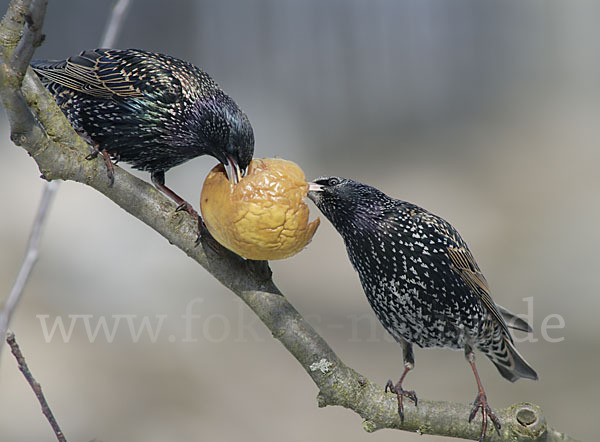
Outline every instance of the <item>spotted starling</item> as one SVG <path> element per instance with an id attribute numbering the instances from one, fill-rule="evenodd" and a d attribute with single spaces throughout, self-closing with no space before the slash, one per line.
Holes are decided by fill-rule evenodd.
<path id="1" fill-rule="evenodd" d="M 134 168 L 150 172 L 153 184 L 182 207 L 193 213 L 190 205 L 165 186 L 165 171 L 195 157 L 207 154 L 213 156 L 225 166 L 230 179 L 236 183 L 243 176 L 253 156 L 254 144 L 253 130 L 246 116 L 231 98 L 224 93 L 208 74 L 188 62 L 165 55 L 133 49 L 121 50 L 97 49 L 88 51 L 61 61 L 33 61 L 31 65 L 77 132 L 95 147 L 93 157 L 99 153 L 104 155 L 112 183 L 112 158 L 130 163 Z"/>
<path id="2" fill-rule="evenodd" d="M 386 388 L 397 395 L 400 418 L 404 419 L 402 397 L 407 396 L 417 405 L 416 393 L 402 389 L 402 382 L 414 365 L 413 344 L 423 347 L 444 347 L 464 351 L 477 381 L 478 391 L 469 419 L 469 423 L 481 408 L 482 414 L 482 431 L 480 441 L 485 435 L 488 417 L 499 430 L 500 423 L 490 408 L 475 365 L 474 349 L 480 350 L 491 360 L 503 377 L 513 382 L 522 377 L 536 380 L 538 375 L 516 350 L 508 327 L 528 332 L 532 331 L 527 323 L 502 307 L 495 304 L 490 295 L 488 284 L 469 249 L 455 228 L 443 219 L 414 204 L 392 198 L 375 188 L 351 180 L 338 177 L 322 177 L 310 184 L 308 195 L 343 237 L 351 263 L 357 272 L 368 300 L 380 322 L 403 348 L 404 371 L 398 383 L 387 382 Z"/>

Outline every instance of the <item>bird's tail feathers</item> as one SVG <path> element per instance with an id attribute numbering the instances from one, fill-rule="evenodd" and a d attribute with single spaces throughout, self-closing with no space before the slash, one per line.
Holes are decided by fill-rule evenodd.
<path id="1" fill-rule="evenodd" d="M 505 321 L 507 326 L 513 329 L 521 331 L 532 334 L 533 330 L 529 324 L 523 319 L 519 317 L 505 308 L 497 304 L 495 305 Z"/>
<path id="2" fill-rule="evenodd" d="M 493 344 L 491 351 L 488 351 L 486 354 L 490 359 L 503 377 L 512 382 L 514 382 L 520 378 L 525 378 L 535 380 L 539 379 L 537 373 L 526 360 L 522 357 L 508 337 L 503 335 L 500 340 Z"/>

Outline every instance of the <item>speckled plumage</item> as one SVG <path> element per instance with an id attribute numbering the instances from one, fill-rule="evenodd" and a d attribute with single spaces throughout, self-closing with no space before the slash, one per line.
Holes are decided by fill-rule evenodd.
<path id="1" fill-rule="evenodd" d="M 191 64 L 170 56 L 133 49 L 121 50 L 95 49 L 61 61 L 33 61 L 31 65 L 76 130 L 101 150 L 105 150 L 113 157 L 131 164 L 135 168 L 151 172 L 154 180 L 164 182 L 164 171 L 200 155 L 210 154 L 226 165 L 233 162 L 244 172 L 252 158 L 255 143 L 252 128 L 246 116 L 231 98 L 224 93 L 208 74 Z"/>
<path id="2" fill-rule="evenodd" d="M 336 177 L 322 177 L 311 184 L 309 196 L 343 237 L 351 263 L 357 272 L 370 305 L 385 328 L 403 347 L 407 369 L 401 381 L 414 364 L 412 343 L 422 347 L 444 347 L 454 349 L 464 349 L 469 361 L 474 361 L 473 349 L 476 348 L 488 356 L 505 378 L 513 382 L 521 377 L 537 380 L 537 375 L 515 349 L 508 327 L 529 331 L 529 325 L 493 302 L 486 281 L 467 245 L 457 231 L 445 220 L 411 203 L 391 198 L 375 188 L 347 179 Z"/>

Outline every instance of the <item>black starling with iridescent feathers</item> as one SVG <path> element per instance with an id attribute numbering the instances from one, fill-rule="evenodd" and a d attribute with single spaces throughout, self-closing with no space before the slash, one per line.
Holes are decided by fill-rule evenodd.
<path id="1" fill-rule="evenodd" d="M 476 377 L 478 392 L 469 420 L 473 419 L 478 411 L 482 411 L 482 439 L 485 435 L 488 418 L 498 430 L 500 423 L 489 407 L 475 364 L 474 348 L 481 351 L 491 360 L 503 377 L 513 382 L 520 378 L 537 379 L 537 374 L 516 350 L 508 327 L 530 332 L 529 324 L 496 304 L 491 298 L 488 284 L 467 245 L 456 230 L 445 220 L 413 204 L 392 198 L 375 188 L 351 180 L 338 177 L 322 177 L 310 183 L 309 196 L 343 237 L 351 263 L 357 272 L 368 300 L 377 317 L 385 328 L 403 348 L 405 369 L 398 383 L 389 382 L 385 387 L 397 395 L 400 418 L 404 419 L 403 396 L 417 403 L 416 393 L 402 389 L 403 379 L 414 366 L 412 343 L 422 347 L 443 347 L 464 351 Z"/>
<path id="2" fill-rule="evenodd" d="M 253 130 L 246 116 L 232 99 L 221 90 L 208 74 L 188 62 L 165 55 L 133 49 L 122 50 L 95 49 L 61 61 L 33 61 L 31 65 L 77 132 L 92 144 L 97 152 L 131 164 L 134 168 L 150 172 L 154 184 L 180 204 L 184 201 L 164 185 L 164 174 L 169 169 L 201 155 L 211 155 L 225 165 L 230 180 L 237 181 L 243 175 L 253 156 L 254 146 Z"/>

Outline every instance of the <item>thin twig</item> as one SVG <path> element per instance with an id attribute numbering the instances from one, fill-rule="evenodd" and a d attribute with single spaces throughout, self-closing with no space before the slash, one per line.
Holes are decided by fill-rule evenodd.
<path id="1" fill-rule="evenodd" d="M 11 351 L 18 363 L 19 368 L 34 392 L 41 406 L 44 415 L 50 424 L 59 442 L 66 442 L 66 439 L 48 404 L 42 391 L 41 385 L 37 382 L 31 373 L 23 355 L 16 341 L 14 333 L 8 331 L 6 340 L 11 349 Z"/>
<path id="2" fill-rule="evenodd" d="M 117 0 L 113 7 L 110 18 L 108 21 L 101 40 L 100 47 L 103 48 L 112 48 L 122 28 L 122 25 L 131 4 L 131 0 Z"/>
<path id="3" fill-rule="evenodd" d="M 5 336 L 10 320 L 22 295 L 39 255 L 39 248 L 43 230 L 46 223 L 48 213 L 58 182 L 53 181 L 46 184 L 34 221 L 27 246 L 27 251 L 16 280 L 6 303 L 3 309 L 0 313 L 0 336 Z"/>

